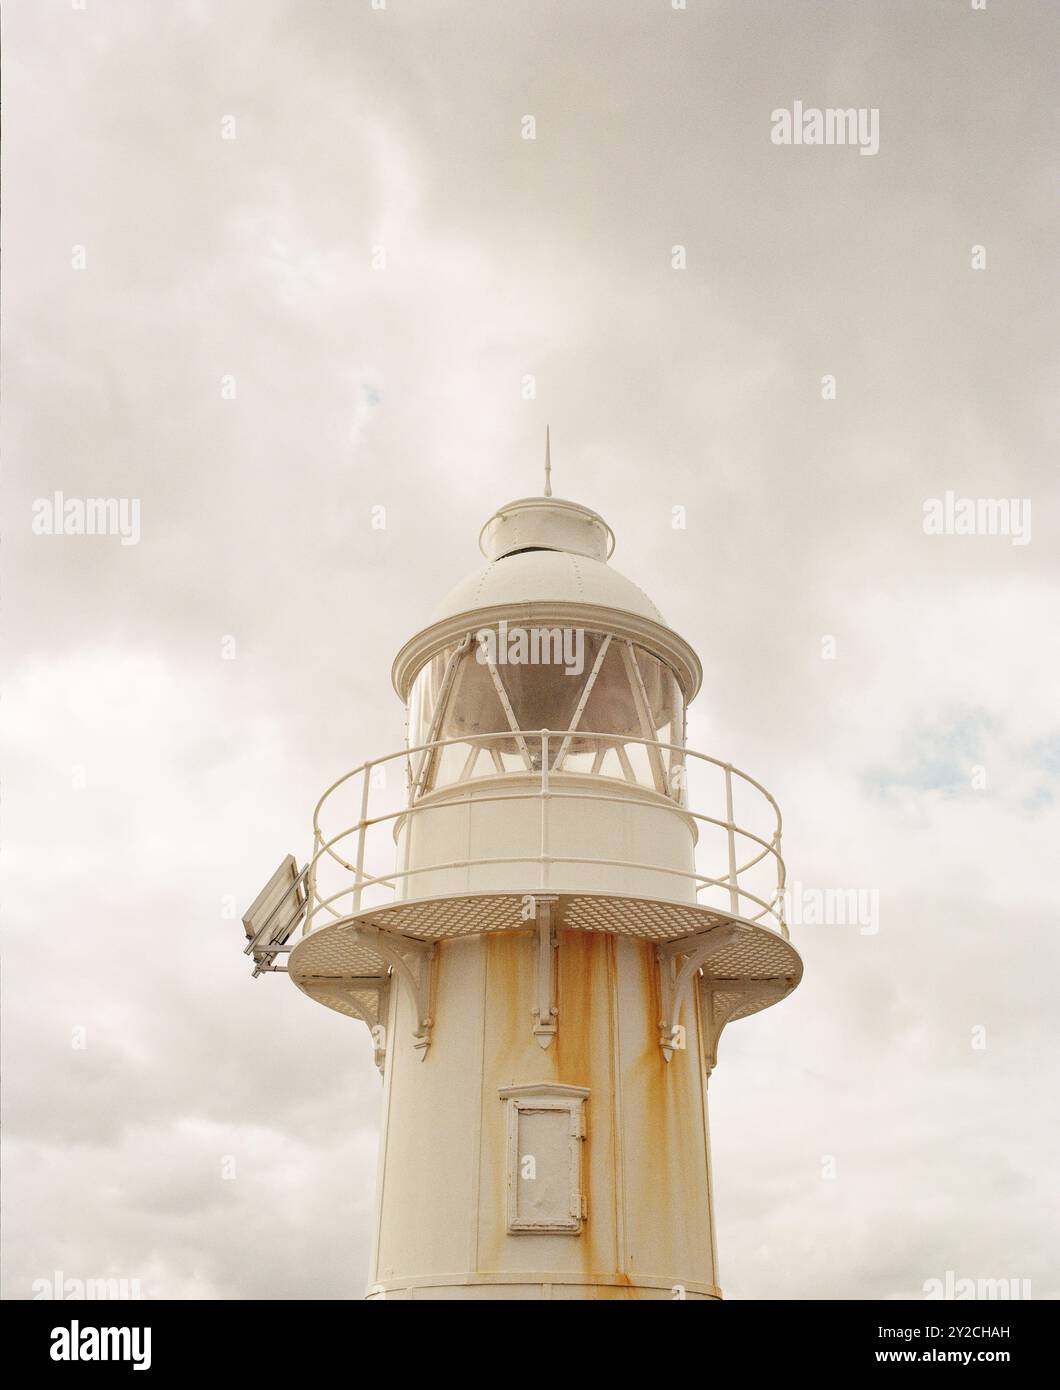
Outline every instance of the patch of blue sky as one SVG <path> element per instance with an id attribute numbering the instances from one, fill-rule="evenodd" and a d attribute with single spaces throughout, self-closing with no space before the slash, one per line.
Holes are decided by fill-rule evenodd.
<path id="1" fill-rule="evenodd" d="M 884 796 L 896 790 L 939 791 L 954 795 L 973 791 L 973 770 L 987 762 L 986 751 L 989 737 L 997 730 L 997 720 L 986 710 L 975 706 L 944 711 L 933 721 L 920 723 L 905 734 L 891 764 L 867 767 L 862 776 L 863 785 L 871 795 Z"/>
<path id="2" fill-rule="evenodd" d="M 1053 778 L 1060 778 L 1060 735 L 1055 735 L 1050 737 L 1036 740 L 1028 746 L 1028 759 L 1035 768 Z"/>

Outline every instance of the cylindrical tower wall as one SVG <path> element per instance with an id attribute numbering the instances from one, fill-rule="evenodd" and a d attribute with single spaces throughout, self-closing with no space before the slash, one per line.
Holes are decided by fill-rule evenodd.
<path id="1" fill-rule="evenodd" d="M 671 800 L 646 790 L 598 778 L 565 776 L 556 791 L 543 797 L 536 777 L 488 778 L 474 786 L 438 791 L 418 801 L 416 811 L 399 822 L 396 834 L 398 868 L 403 874 L 396 887 L 399 899 L 413 899 L 482 891 L 611 893 L 684 902 L 695 902 L 694 862 L 695 822 Z M 541 855 L 558 862 L 539 863 Z"/>
<path id="2" fill-rule="evenodd" d="M 560 931 L 556 953 L 558 1029 L 550 1047 L 543 1051 L 532 1031 L 538 963 L 538 932 L 531 922 L 524 931 L 445 941 L 436 950 L 432 1042 L 426 1053 L 415 1047 L 413 1004 L 400 984 L 392 992 L 381 1148 L 378 1227 L 370 1296 L 394 1298 L 717 1298 L 705 1082 L 695 1010 L 688 1010 L 686 1044 L 667 1064 L 658 1043 L 658 978 L 651 944 L 602 933 Z M 556 1183 L 555 1146 L 535 1155 L 535 1130 L 512 1134 L 511 1093 L 523 1088 L 565 1104 L 570 1091 L 584 1120 L 584 1139 L 575 1140 L 585 1214 L 577 1231 L 510 1231 L 509 1183 Z M 534 1177 L 524 1176 L 527 1157 L 539 1160 Z"/>

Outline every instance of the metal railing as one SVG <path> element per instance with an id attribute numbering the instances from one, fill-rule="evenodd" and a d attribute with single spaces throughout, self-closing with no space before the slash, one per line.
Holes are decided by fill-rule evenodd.
<path id="1" fill-rule="evenodd" d="M 416 900 L 417 879 L 426 874 L 496 865 L 535 865 L 524 891 L 571 891 L 551 882 L 553 865 L 577 865 L 662 874 L 694 883 L 695 895 L 717 889 L 729 914 L 766 926 L 789 938 L 784 918 L 785 869 L 781 853 L 782 817 L 775 799 L 760 783 L 732 765 L 684 746 L 622 735 L 577 731 L 577 742 L 606 749 L 635 744 L 671 757 L 671 777 L 677 776 L 679 801 L 635 783 L 591 772 L 556 771 L 551 765 L 556 749 L 570 740 L 572 731 L 520 731 L 520 740 L 540 750 L 538 767 L 453 782 L 425 796 L 417 796 L 411 771 L 414 755 L 435 756 L 451 745 L 485 745 L 514 738 L 510 730 L 436 740 L 365 762 L 333 783 L 322 795 L 313 813 L 313 852 L 303 871 L 307 899 L 303 936 L 327 921 L 345 920 L 366 910 L 363 899 L 369 890 L 403 891 L 402 901 Z M 553 853 L 551 806 L 560 801 L 646 806 L 724 832 L 725 853 L 713 873 L 629 860 Z M 393 840 L 399 827 L 424 812 L 512 801 L 540 803 L 537 853 L 489 856 L 407 866 L 382 873 L 367 873 L 368 837 L 373 828 L 390 825 Z M 722 773 L 722 814 L 712 815 L 688 805 L 686 763 L 693 759 Z M 376 770 L 404 762 L 409 786 L 407 803 L 373 816 L 371 798 Z M 770 819 L 762 834 L 736 823 L 734 809 L 735 786 L 748 787 L 764 801 Z M 321 814 L 345 792 L 352 795 L 357 818 L 332 834 L 323 827 Z M 757 892 L 749 888 L 749 873 L 773 865 L 767 885 Z M 336 865 L 341 886 L 322 885 L 321 870 L 335 878 Z"/>

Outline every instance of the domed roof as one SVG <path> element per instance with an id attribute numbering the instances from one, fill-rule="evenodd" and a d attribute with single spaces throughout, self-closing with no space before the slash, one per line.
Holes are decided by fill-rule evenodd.
<path id="1" fill-rule="evenodd" d="M 663 624 L 665 619 L 651 600 L 638 586 L 603 561 L 560 550 L 530 549 L 513 553 L 491 562 L 466 578 L 449 593 L 433 615 L 434 622 L 460 614 L 498 605 L 557 602 L 590 604 L 633 614 Z"/>
<path id="2" fill-rule="evenodd" d="M 393 684 L 404 700 L 422 664 L 477 623 L 489 624 L 500 619 L 535 624 L 593 625 L 646 646 L 673 667 L 689 701 L 699 688 L 703 670 L 693 649 L 668 627 L 656 605 L 637 585 L 607 564 L 614 547 L 614 534 L 599 514 L 579 504 L 547 496 L 519 500 L 501 508 L 483 527 L 479 543 L 490 562 L 455 586 L 439 606 L 426 627 L 404 644 L 394 663 Z"/>

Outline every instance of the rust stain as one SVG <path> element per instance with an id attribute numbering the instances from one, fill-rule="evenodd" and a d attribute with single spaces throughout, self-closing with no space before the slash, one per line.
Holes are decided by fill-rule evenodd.
<path id="1" fill-rule="evenodd" d="M 653 946 L 644 942 L 638 948 L 638 966 L 641 979 L 639 995 L 646 1000 L 649 1012 L 644 1047 L 634 1066 L 631 1080 L 643 1100 L 645 1133 L 651 1137 L 652 1167 L 658 1174 L 650 1189 L 651 1223 L 663 1229 L 674 1229 L 676 1218 L 671 1168 L 677 1136 L 672 1132 L 673 1098 L 672 1061 L 668 1066 L 658 1043 L 658 1024 L 661 1017 L 661 999 Z M 636 1274 L 638 1267 L 645 1273 L 656 1272 L 647 1268 L 653 1261 L 636 1249 L 631 1241 L 628 1253 L 628 1274 Z M 648 1195 L 642 1187 L 639 1195 L 643 1198 Z"/>
<path id="2" fill-rule="evenodd" d="M 554 1045 L 558 1082 L 590 1088 L 586 1134 L 582 1154 L 582 1187 L 590 1202 L 589 1216 L 576 1246 L 582 1267 L 587 1274 L 614 1268 L 613 1242 L 607 1229 L 614 1212 L 609 1213 L 602 1192 L 593 1195 L 594 1137 L 606 1138 L 613 1114 L 612 1080 L 610 1063 L 612 974 L 609 968 L 609 939 L 600 933 L 562 931 L 559 938 L 558 981 L 559 1030 Z M 608 1155 L 609 1167 L 614 1161 L 607 1145 L 599 1151 Z M 602 1186 L 606 1192 L 613 1180 L 613 1170 Z"/>
<path id="3" fill-rule="evenodd" d="M 687 1230 L 689 1219 L 703 1204 L 696 1196 L 702 1186 L 695 1159 L 703 1150 L 698 1107 L 684 1105 L 690 1089 L 688 1067 L 697 1065 L 695 1016 L 686 1016 L 690 1047 L 667 1064 L 658 1045 L 659 989 L 652 943 L 638 943 L 630 963 L 636 976 L 622 992 L 615 940 L 606 934 L 562 930 L 556 955 L 557 973 L 558 1033 L 549 1049 L 541 1049 L 532 1032 L 537 966 L 535 933 L 527 930 L 484 937 L 486 1010 L 481 1191 L 480 1270 L 518 1269 L 520 1253 L 507 1231 L 504 1112 L 497 1095 L 497 1086 L 545 1081 L 590 1088 L 586 1137 L 582 1147 L 583 1191 L 589 1198 L 589 1217 L 581 1235 L 564 1241 L 560 1267 L 613 1277 L 614 1283 L 594 1286 L 587 1296 L 603 1300 L 638 1299 L 637 1274 L 658 1274 L 659 1248 L 652 1248 L 651 1229 L 677 1233 L 674 1282 L 701 1277 L 702 1266 L 709 1267 L 709 1231 Z M 627 1228 L 626 1268 L 617 1268 L 614 1228 L 617 1213 L 610 1197 L 617 1175 L 615 1089 L 623 1092 L 624 1118 L 650 1135 L 647 1155 L 642 1141 L 634 1145 L 622 1177 L 633 1200 L 651 1203 L 646 1222 L 642 1212 Z M 615 1058 L 614 1018 L 622 997 L 646 1012 L 621 1028 L 627 1051 Z M 669 1237 L 659 1243 L 663 1251 L 674 1244 Z M 634 1055 L 628 1051 L 629 1042 L 639 1037 Z"/>
<path id="4" fill-rule="evenodd" d="M 594 946 L 606 944 L 605 938 L 589 932 L 561 931 L 558 953 L 558 989 L 559 1029 L 554 1043 L 559 1083 L 591 1087 L 592 1065 L 591 1031 L 593 1004 Z"/>
<path id="5" fill-rule="evenodd" d="M 687 1005 L 681 1017 L 687 1031 L 687 1049 L 675 1052 L 668 1064 L 658 1043 L 658 1022 L 662 1012 L 653 948 L 646 943 L 640 953 L 644 995 L 650 1002 L 651 1032 L 635 1070 L 645 1103 L 647 1131 L 652 1137 L 655 1178 L 651 1185 L 652 1219 L 663 1229 L 673 1230 L 679 1237 L 674 1242 L 675 1256 L 685 1267 L 673 1272 L 675 1280 L 712 1278 L 709 1209 L 705 1194 L 706 1176 L 700 1106 L 693 1102 L 699 1067 L 699 1043 L 695 1011 Z M 629 1262 L 631 1273 L 638 1268 L 636 1253 L 631 1251 Z M 700 1230 L 689 1225 L 691 1218 L 704 1216 Z M 696 1073 L 690 1082 L 689 1067 Z M 652 1273 L 641 1263 L 641 1270 Z"/>
<path id="6" fill-rule="evenodd" d="M 525 1238 L 507 1233 L 506 1115 L 498 1094 L 499 1086 L 554 1079 L 550 1072 L 555 1063 L 548 1061 L 531 1033 L 536 980 L 536 932 L 529 928 L 484 935 L 486 958 L 485 987 L 485 1049 L 481 1103 L 484 1138 L 480 1195 L 483 1217 L 480 1227 L 479 1268 L 488 1272 L 512 1268 L 510 1242 Z"/>
<path id="7" fill-rule="evenodd" d="M 529 932 L 518 931 L 501 934 L 487 934 L 484 938 L 487 956 L 486 965 L 486 1047 L 492 1054 L 492 1062 L 502 1067 L 518 1067 L 518 1060 L 524 1050 L 522 1036 L 529 1027 L 529 1012 L 526 1016 L 526 1028 L 521 1027 L 523 1008 L 530 1009 L 525 999 L 525 970 L 520 970 Z"/>

